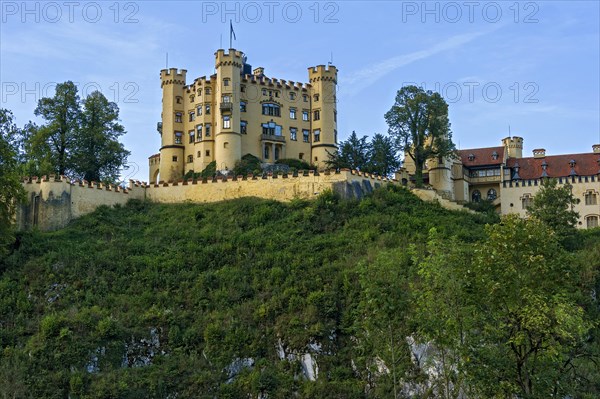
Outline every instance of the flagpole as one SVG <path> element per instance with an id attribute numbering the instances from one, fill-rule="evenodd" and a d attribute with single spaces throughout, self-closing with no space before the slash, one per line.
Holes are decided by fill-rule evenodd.
<path id="1" fill-rule="evenodd" d="M 232 21 L 230 18 L 230 45 L 229 47 L 231 50 L 232 46 L 232 42 L 233 32 Z"/>

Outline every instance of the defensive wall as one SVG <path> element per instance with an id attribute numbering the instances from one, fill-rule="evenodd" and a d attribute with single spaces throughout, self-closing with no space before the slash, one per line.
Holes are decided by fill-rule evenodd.
<path id="1" fill-rule="evenodd" d="M 50 176 L 28 178 L 22 182 L 27 194 L 27 201 L 18 207 L 16 216 L 17 228 L 21 231 L 35 227 L 45 231 L 58 229 L 65 226 L 72 220 L 93 211 L 101 205 L 109 205 L 124 204 L 130 199 L 148 200 L 160 203 L 179 203 L 188 201 L 198 203 L 214 202 L 250 196 L 281 201 L 289 201 L 295 198 L 311 199 L 315 197 L 326 189 L 330 189 L 346 199 L 360 199 L 366 194 L 387 183 L 400 184 L 395 180 L 345 169 L 340 171 L 301 171 L 290 174 L 274 174 L 220 177 L 196 180 L 161 182 L 154 184 L 130 181 L 127 188 L 94 182 L 72 181 L 64 176 Z"/>

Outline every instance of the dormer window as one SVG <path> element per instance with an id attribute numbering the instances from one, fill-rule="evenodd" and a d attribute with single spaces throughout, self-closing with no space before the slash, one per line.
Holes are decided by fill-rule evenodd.
<path id="1" fill-rule="evenodd" d="M 570 176 L 577 176 L 577 174 L 575 170 L 576 161 L 572 159 L 571 159 L 569 163 L 570 167 L 571 167 Z"/>
<path id="2" fill-rule="evenodd" d="M 468 160 L 470 161 L 474 161 L 475 157 L 475 155 L 473 154 L 469 154 L 468 156 Z"/>
<path id="3" fill-rule="evenodd" d="M 497 160 L 499 155 L 498 154 L 495 150 L 492 154 L 492 158 L 493 160 Z"/>

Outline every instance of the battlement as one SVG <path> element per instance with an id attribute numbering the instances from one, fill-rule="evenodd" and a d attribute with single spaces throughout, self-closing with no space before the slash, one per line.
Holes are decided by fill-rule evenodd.
<path id="1" fill-rule="evenodd" d="M 249 74 L 245 74 L 242 78 L 242 82 L 247 83 L 256 84 L 264 86 L 266 85 L 270 86 L 274 86 L 273 82 L 277 82 L 277 87 L 282 87 L 285 85 L 286 89 L 290 89 L 306 91 L 310 90 L 313 86 L 309 83 L 296 82 L 290 81 L 286 83 L 286 81 L 282 79 L 280 80 L 274 79 L 276 78 L 271 79 L 264 76 L 260 77 L 253 75 Z"/>
<path id="2" fill-rule="evenodd" d="M 240 51 L 233 49 L 229 49 L 227 52 L 223 49 L 219 49 L 214 53 L 215 57 L 215 63 L 216 69 L 223 65 L 232 65 L 241 68 L 244 62 L 244 53 Z"/>
<path id="3" fill-rule="evenodd" d="M 562 177 L 556 178 L 558 185 L 569 184 L 573 185 L 582 184 L 586 184 L 596 182 L 600 182 L 600 176 L 596 175 L 591 175 L 589 176 L 576 176 Z M 529 179 L 510 181 L 503 181 L 503 188 L 533 187 L 541 186 L 544 179 L 540 178 L 541 179 Z"/>
<path id="4" fill-rule="evenodd" d="M 336 67 L 332 65 L 319 65 L 308 68 L 309 76 L 309 80 L 311 83 L 315 81 L 332 81 L 337 84 L 337 73 L 338 71 Z"/>
<path id="5" fill-rule="evenodd" d="M 173 84 L 185 86 L 186 82 L 186 78 L 187 70 L 185 69 L 170 68 L 168 69 L 162 69 L 160 72 L 160 76 L 162 85 L 169 84 Z"/>

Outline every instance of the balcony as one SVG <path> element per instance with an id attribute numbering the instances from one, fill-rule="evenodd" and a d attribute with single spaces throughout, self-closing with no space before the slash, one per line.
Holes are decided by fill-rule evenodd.
<path id="1" fill-rule="evenodd" d="M 222 114 L 225 113 L 231 113 L 233 109 L 233 103 L 229 102 L 222 102 L 220 105 L 220 109 Z"/>
<path id="2" fill-rule="evenodd" d="M 261 137 L 261 141 L 280 142 L 285 143 L 286 141 L 284 136 L 270 135 L 266 134 L 262 134 Z"/>
<path id="3" fill-rule="evenodd" d="M 157 131 L 160 132 L 158 133 L 162 135 L 162 130 L 163 126 L 162 122 L 157 122 Z"/>

